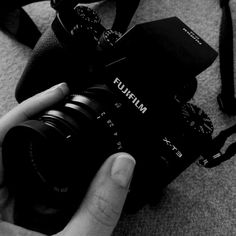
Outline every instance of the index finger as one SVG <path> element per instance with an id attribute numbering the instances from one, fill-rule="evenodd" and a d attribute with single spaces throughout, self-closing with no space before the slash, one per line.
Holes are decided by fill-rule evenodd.
<path id="1" fill-rule="evenodd" d="M 26 100 L 20 104 L 18 105 L 10 111 L 0 119 L 0 144 L 1 144 L 5 135 L 8 131 L 10 129 L 14 126 L 26 120 L 27 120 L 41 112 L 47 109 L 64 99 L 69 92 L 69 89 L 66 83 L 62 83 L 60 84 L 55 86 Z"/>

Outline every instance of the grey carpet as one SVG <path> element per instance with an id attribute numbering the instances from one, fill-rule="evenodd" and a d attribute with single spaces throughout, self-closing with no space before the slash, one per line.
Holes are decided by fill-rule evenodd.
<path id="1" fill-rule="evenodd" d="M 198 166 L 194 163 L 169 185 L 166 188 L 161 199 L 157 202 L 155 206 L 146 206 L 136 214 L 128 215 L 121 219 L 114 233 L 115 236 L 122 235 L 137 235 L 141 236 L 160 235 L 236 235 L 236 156 L 232 159 L 213 169 L 205 169 Z M 140 6 L 133 19 L 131 25 L 141 22 L 164 18 L 172 16 L 177 16 L 198 34 L 215 49 L 218 51 L 219 37 L 219 27 L 221 16 L 221 11 L 218 0 L 141 0 Z M 17 104 L 14 98 L 14 89 L 18 80 L 31 53 L 30 49 L 18 43 L 2 32 L 0 32 L 0 114 L 1 116 Z M 194 97 L 192 102 L 200 106 L 211 118 L 215 127 L 214 135 L 216 135 L 219 131 L 236 123 L 236 118 L 223 115 L 220 111 L 217 104 L 216 97 L 220 91 L 219 59 L 217 58 L 213 65 L 203 72 L 197 77 L 198 81 L 198 89 Z M 39 27 L 42 32 L 47 28 L 53 18 L 54 11 L 49 7 L 49 2 L 32 3 L 25 8 Z M 111 24 L 114 14 L 114 7 L 112 3 L 103 3 L 100 12 L 104 18 L 104 23 L 109 26 Z M 231 0 L 231 5 L 234 25 L 236 31 L 236 0 Z M 226 146 L 231 142 L 235 141 L 236 136 L 233 136 L 227 141 Z"/>

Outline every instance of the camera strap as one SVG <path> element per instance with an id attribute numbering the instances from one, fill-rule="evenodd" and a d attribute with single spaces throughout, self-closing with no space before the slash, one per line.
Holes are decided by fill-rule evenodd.
<path id="1" fill-rule="evenodd" d="M 221 92 L 217 98 L 220 109 L 226 114 L 231 115 L 236 115 L 236 104 L 234 84 L 234 56 L 233 51 L 234 47 L 233 42 L 233 28 L 231 11 L 229 2 L 231 0 L 221 0 L 220 5 L 222 9 L 222 14 L 220 27 L 219 46 L 219 57 L 220 65 L 221 87 Z"/>
<path id="2" fill-rule="evenodd" d="M 221 0 L 220 5 L 222 9 L 222 15 L 220 27 L 219 48 L 220 71 L 221 79 L 221 92 L 217 98 L 220 108 L 225 114 L 230 115 L 236 115 L 236 104 L 234 84 L 234 55 L 233 51 L 234 47 L 233 40 L 233 27 L 231 11 L 229 4 L 230 0 Z M 235 133 L 236 133 L 236 125 L 233 126 L 220 132 L 212 141 L 210 147 L 209 145 L 206 151 L 202 154 L 202 158 L 198 161 L 200 165 L 208 168 L 214 167 L 229 159 L 236 154 L 236 142 L 229 145 L 224 153 L 221 152 L 221 149 L 224 145 L 228 137 Z"/>
<path id="3" fill-rule="evenodd" d="M 116 0 L 116 13 L 112 28 L 113 31 L 116 31 L 121 33 L 125 33 L 132 18 L 139 4 L 140 0 L 131 0 L 127 1 L 121 0 Z M 76 0 L 51 0 L 51 7 L 55 9 L 58 12 L 64 12 L 70 10 L 74 8 L 79 4 L 82 3 L 86 3 L 86 1 Z M 87 2 L 96 2 L 101 1 L 101 0 L 91 0 Z"/>
<path id="4" fill-rule="evenodd" d="M 62 11 L 68 8 L 73 9 L 76 5 L 80 3 L 80 0 L 51 0 L 50 3 L 52 8 L 57 11 Z"/>
<path id="5" fill-rule="evenodd" d="M 211 168 L 216 166 L 227 160 L 228 160 L 236 154 L 236 142 L 233 143 L 229 145 L 224 153 L 221 152 L 221 150 L 224 145 L 226 141 L 231 135 L 236 133 L 236 124 L 222 131 L 213 139 L 212 140 L 210 144 L 207 148 L 202 154 L 202 158 L 199 160 L 198 164 L 207 168 Z"/>

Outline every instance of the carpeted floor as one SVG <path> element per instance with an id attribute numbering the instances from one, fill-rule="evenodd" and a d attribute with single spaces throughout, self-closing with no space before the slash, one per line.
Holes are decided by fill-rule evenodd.
<path id="1" fill-rule="evenodd" d="M 132 215 L 128 215 L 121 219 L 114 234 L 115 236 L 122 235 L 128 236 L 135 235 L 141 236 L 158 235 L 208 235 L 236 235 L 236 156 L 228 161 L 217 167 L 212 169 L 205 169 L 200 167 L 194 163 L 168 186 L 166 188 L 161 199 L 157 202 L 155 206 L 146 206 L 136 214 Z M 174 16 L 178 17 L 198 34 L 215 49 L 218 51 L 219 37 L 219 27 L 221 16 L 221 10 L 219 6 L 219 0 L 141 0 L 140 5 L 132 21 L 131 25 L 142 22 Z M 15 106 L 16 102 L 14 98 L 14 89 L 30 56 L 31 50 L 25 46 L 18 43 L 2 32 L 0 32 L 0 116 L 1 116 Z M 219 73 L 219 58 L 205 71 L 198 76 L 198 89 L 194 97 L 193 102 L 201 107 L 211 118 L 213 122 L 215 130 L 214 135 L 216 135 L 219 131 L 236 123 L 236 117 L 229 117 L 222 114 L 219 109 L 217 104 L 216 97 L 219 94 L 221 85 Z M 41 2 L 39 3 L 34 3 L 25 7 L 42 32 L 48 27 L 53 18 L 54 11 L 49 7 L 49 2 Z M 110 25 L 112 21 L 114 13 L 113 3 L 104 3 L 100 10 L 106 25 Z M 231 0 L 231 6 L 236 38 L 236 0 Z M 236 136 L 232 136 L 228 141 L 226 145 L 235 140 Z"/>

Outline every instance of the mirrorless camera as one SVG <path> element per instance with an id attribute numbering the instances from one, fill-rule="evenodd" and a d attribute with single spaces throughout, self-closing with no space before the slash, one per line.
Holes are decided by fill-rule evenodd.
<path id="1" fill-rule="evenodd" d="M 114 153 L 124 151 L 133 155 L 137 163 L 125 209 L 137 209 L 143 205 L 156 199 L 162 189 L 198 158 L 212 138 L 213 126 L 207 114 L 200 108 L 190 102 L 194 95 L 197 88 L 196 76 L 212 64 L 217 55 L 215 51 L 177 17 L 170 18 L 139 24 L 135 26 L 122 35 L 104 28 L 93 11 L 84 7 L 75 8 L 76 12 L 75 19 L 77 25 L 71 25 L 68 19 L 58 14 L 52 25 L 54 41 L 66 57 L 56 53 L 47 46 L 53 44 L 43 38 L 38 48 L 42 47 L 42 42 L 48 48 L 44 53 L 48 56 L 67 65 L 63 69 L 71 70 L 65 59 L 71 56 L 74 60 L 71 66 L 73 73 L 73 78 L 67 79 L 66 73 L 72 76 L 70 71 L 63 72 L 64 79 L 56 72 L 63 70 L 59 66 L 52 71 L 45 71 L 41 64 L 36 64 L 45 54 L 37 52 L 26 68 L 22 77 L 30 75 L 40 76 L 45 72 L 45 77 L 51 79 L 46 75 L 55 73 L 58 80 L 67 81 L 73 93 L 58 105 L 32 119 L 17 125 L 8 132 L 3 142 L 3 161 L 7 183 L 11 192 L 20 199 L 34 206 L 37 201 L 53 210 L 62 217 L 73 214 L 82 200 L 92 179 L 97 171 L 108 156 Z M 31 82 L 36 79 L 31 76 Z M 30 88 L 26 98 L 31 93 Z M 82 69 L 79 65 L 86 65 Z"/>

